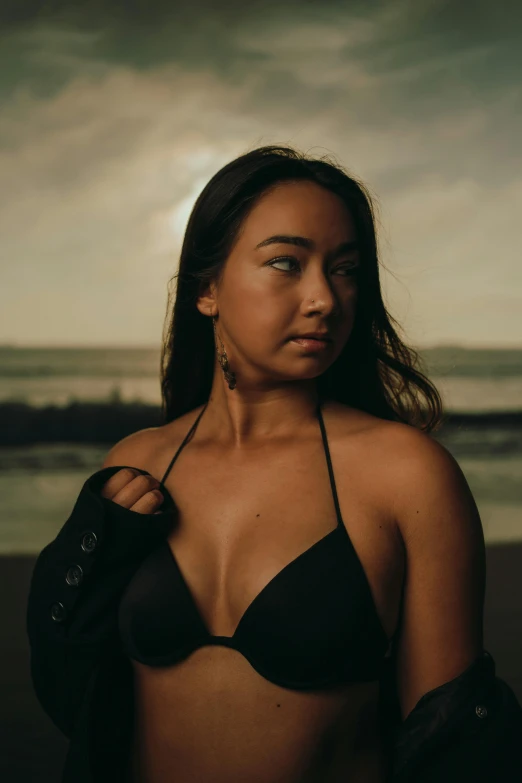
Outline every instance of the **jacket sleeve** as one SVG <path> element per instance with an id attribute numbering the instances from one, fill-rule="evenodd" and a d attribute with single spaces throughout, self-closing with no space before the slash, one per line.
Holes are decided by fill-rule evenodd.
<path id="1" fill-rule="evenodd" d="M 26 617 L 26 628 L 29 641 L 31 674 L 34 690 L 43 709 L 64 735 L 71 738 L 91 675 L 104 658 L 117 650 L 119 643 L 117 625 L 118 604 L 125 587 L 142 561 L 167 535 L 172 526 L 174 506 L 172 499 L 163 486 L 164 500 L 159 514 L 142 514 L 125 508 L 101 495 L 101 488 L 111 476 L 125 466 L 113 466 L 99 470 L 86 480 L 69 517 L 54 539 L 38 555 L 31 578 Z"/>
<path id="2" fill-rule="evenodd" d="M 478 783 L 494 780 L 498 783 L 511 783 L 522 778 L 522 709 L 513 691 L 505 681 L 495 675 L 495 662 L 490 653 L 485 651 L 458 677 L 426 693 L 395 731 L 392 768 L 388 783 L 455 783 L 469 780 Z"/>

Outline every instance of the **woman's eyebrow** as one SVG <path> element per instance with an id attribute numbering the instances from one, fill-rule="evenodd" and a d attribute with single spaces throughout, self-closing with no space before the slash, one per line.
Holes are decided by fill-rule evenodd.
<path id="1" fill-rule="evenodd" d="M 312 249 L 316 246 L 312 239 L 296 235 L 274 235 L 262 241 L 255 246 L 255 250 L 271 244 L 289 244 Z M 359 245 L 356 240 L 352 240 L 340 244 L 330 255 L 330 261 L 338 256 L 353 250 L 358 249 Z"/>

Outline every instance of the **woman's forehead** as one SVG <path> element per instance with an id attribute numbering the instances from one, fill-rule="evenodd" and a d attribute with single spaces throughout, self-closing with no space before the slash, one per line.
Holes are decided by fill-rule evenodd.
<path id="1" fill-rule="evenodd" d="M 339 197 L 327 189 L 310 182 L 301 183 L 284 183 L 260 197 L 243 223 L 240 240 L 243 245 L 247 243 L 253 249 L 269 237 L 277 235 L 308 237 L 315 243 L 321 243 L 326 239 L 330 245 L 355 239 L 355 229 L 353 219 L 349 209 Z"/>

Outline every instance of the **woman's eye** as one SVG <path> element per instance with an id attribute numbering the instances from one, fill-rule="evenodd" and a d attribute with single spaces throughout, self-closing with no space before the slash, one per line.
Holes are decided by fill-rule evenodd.
<path id="1" fill-rule="evenodd" d="M 356 275 L 359 271 L 359 267 L 360 266 L 356 265 L 354 266 L 344 267 L 340 267 L 336 270 L 334 271 L 339 272 L 346 276 Z"/>
<path id="2" fill-rule="evenodd" d="M 352 265 L 348 266 L 341 266 L 332 270 L 332 274 L 341 273 L 342 276 L 351 276 L 357 274 L 359 270 L 359 265 Z M 287 263 L 291 264 L 294 267 L 300 267 L 298 259 L 291 257 L 278 257 L 268 262 L 268 265 L 277 269 L 276 264 Z M 283 271 L 290 271 L 288 270 L 280 270 Z"/>
<path id="3" fill-rule="evenodd" d="M 269 262 L 268 263 L 269 266 L 274 266 L 276 269 L 275 264 L 285 263 L 289 263 L 298 265 L 298 260 L 292 257 L 278 257 Z M 285 271 L 287 270 L 282 270 Z"/>

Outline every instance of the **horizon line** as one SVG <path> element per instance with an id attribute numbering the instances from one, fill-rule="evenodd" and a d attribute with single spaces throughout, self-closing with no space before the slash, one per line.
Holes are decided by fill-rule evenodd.
<path id="1" fill-rule="evenodd" d="M 40 349 L 57 350 L 157 350 L 161 349 L 162 343 L 153 344 L 127 343 L 122 344 L 102 343 L 97 344 L 91 343 L 25 343 L 10 341 L 0 342 L 0 349 L 29 349 L 36 350 Z M 415 343 L 410 341 L 406 346 L 418 350 L 450 349 L 473 350 L 522 350 L 522 343 L 514 343 L 494 344 L 480 343 L 472 344 L 460 342 Z"/>

